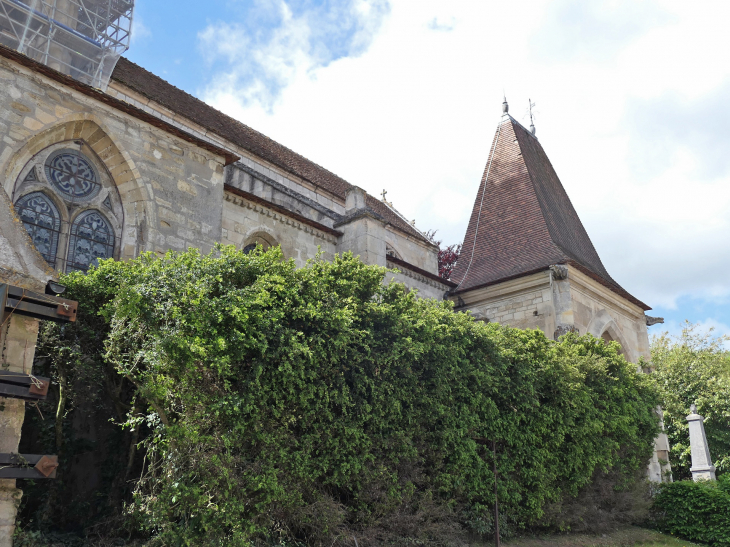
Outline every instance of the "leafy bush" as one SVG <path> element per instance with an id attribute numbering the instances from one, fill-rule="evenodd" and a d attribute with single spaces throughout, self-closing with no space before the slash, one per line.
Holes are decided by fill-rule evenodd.
<path id="1" fill-rule="evenodd" d="M 648 460 L 657 430 L 657 397 L 648 380 L 620 356 L 617 345 L 571 334 L 554 343 L 539 332 L 476 322 L 467 314 L 454 313 L 450 303 L 421 299 L 398 283 L 383 285 L 385 269 L 366 265 L 349 255 L 297 269 L 276 250 L 246 254 L 226 246 L 204 256 L 195 251 L 144 256 L 125 264 L 106 261 L 87 275 L 71 274 L 64 279 L 71 296 L 95 295 L 83 312 L 98 317 L 98 334 L 106 338 L 104 360 L 136 387 L 126 426 L 144 432 L 145 466 L 137 485 L 131 513 L 160 544 L 236 545 L 259 539 L 298 540 L 313 544 L 353 535 L 377 542 L 401 534 L 428 541 L 468 529 L 489 534 L 494 485 L 492 441 L 496 446 L 500 506 L 508 527 L 562 524 L 545 508 L 582 492 L 597 473 L 611 474 L 611 489 L 629 488 Z"/>
<path id="2" fill-rule="evenodd" d="M 724 350 L 724 344 L 730 337 L 714 337 L 712 332 L 701 333 L 697 331 L 697 326 L 686 323 L 681 335 L 675 338 L 665 334 L 653 338 L 651 346 L 651 362 L 654 372 L 650 375 L 661 395 L 665 426 L 670 443 L 670 461 L 675 479 L 689 479 L 691 462 L 688 425 L 686 420 L 691 404 L 696 403 L 698 411 L 705 419 L 705 428 L 712 458 L 719 474 L 730 470 L 730 351 Z"/>
<path id="3" fill-rule="evenodd" d="M 654 525 L 661 531 L 667 532 L 688 540 L 700 542 L 719 547 L 730 546 L 730 480 L 727 474 L 717 482 L 703 481 L 698 482 L 688 481 L 680 481 L 661 485 L 654 501 L 653 514 Z"/>

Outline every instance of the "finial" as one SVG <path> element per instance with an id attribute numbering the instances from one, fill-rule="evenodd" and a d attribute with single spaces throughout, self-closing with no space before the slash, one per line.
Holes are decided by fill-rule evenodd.
<path id="1" fill-rule="evenodd" d="M 536 135 L 536 131 L 533 119 L 533 116 L 532 109 L 535 105 L 535 103 L 531 101 L 532 100 L 528 98 L 529 106 L 530 119 L 531 123 L 530 126 L 530 130 L 533 135 Z"/>
<path id="2" fill-rule="evenodd" d="M 504 96 L 504 99 L 502 105 L 503 114 L 507 114 L 509 110 L 508 101 L 507 103 L 506 96 Z"/>
<path id="3" fill-rule="evenodd" d="M 386 196 L 387 192 L 384 188 L 381 194 L 382 197 L 382 201 L 387 203 Z"/>
<path id="4" fill-rule="evenodd" d="M 690 412 L 691 414 L 695 414 L 697 413 L 697 409 L 696 404 L 692 403 L 690 407 Z"/>
<path id="5" fill-rule="evenodd" d="M 417 220 L 413 219 L 410 224 L 413 226 L 415 226 L 416 222 L 416 221 Z"/>

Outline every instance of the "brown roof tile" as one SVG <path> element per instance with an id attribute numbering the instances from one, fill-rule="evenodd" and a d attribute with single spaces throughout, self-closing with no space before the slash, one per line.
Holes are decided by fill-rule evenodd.
<path id="1" fill-rule="evenodd" d="M 271 163 L 343 199 L 351 184 L 340 177 L 244 124 L 228 116 L 150 72 L 124 58 L 120 58 L 111 78 L 143 96 L 184 117 L 205 128 L 209 131 Z M 368 195 L 368 205 L 389 222 L 399 229 L 424 241 L 428 240 L 418 231 L 374 197 Z"/>
<path id="2" fill-rule="evenodd" d="M 618 294 L 645 309 L 651 309 L 632 296 L 613 280 L 606 270 L 545 152 L 537 139 L 512 118 L 508 117 L 498 128 L 490 152 L 490 161 L 485 169 L 465 237 L 460 260 L 457 264 L 451 278 L 459 284 L 456 293 L 463 292 L 544 269 L 554 264 L 571 263 Z"/>

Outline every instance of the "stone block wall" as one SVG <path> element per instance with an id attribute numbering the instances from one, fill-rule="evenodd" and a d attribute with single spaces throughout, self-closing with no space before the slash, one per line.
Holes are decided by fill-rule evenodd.
<path id="1" fill-rule="evenodd" d="M 215 154 L 49 79 L 2 57 L 0 64 L 0 130 L 4 135 L 0 144 L 0 172 L 4 189 L 11 196 L 21 170 L 40 150 L 59 142 L 81 140 L 86 143 L 108 171 L 119 192 L 124 212 L 124 227 L 118 247 L 118 257 L 131 258 L 143 251 L 163 252 L 169 249 L 182 250 L 192 245 L 208 251 L 221 237 L 223 190 L 223 159 Z"/>
<path id="2" fill-rule="evenodd" d="M 324 260 L 332 260 L 337 250 L 337 237 L 258 203 L 226 192 L 223 213 L 222 243 L 231 244 L 241 249 L 250 243 L 255 243 L 257 239 L 263 239 L 273 245 L 280 245 L 285 258 L 293 258 L 298 267 L 303 266 L 307 260 L 315 257 L 318 251 L 322 251 Z"/>
<path id="3" fill-rule="evenodd" d="M 551 339 L 555 322 L 555 311 L 553 307 L 550 272 L 546 271 L 467 292 L 461 296 L 464 308 L 469 310 L 478 319 L 507 325 L 517 328 L 541 329 Z"/>
<path id="4" fill-rule="evenodd" d="M 465 308 L 478 318 L 518 328 L 540 328 L 550 339 L 573 329 L 581 334 L 590 333 L 595 336 L 620 342 L 626 357 L 630 362 L 637 363 L 640 357 L 649 357 L 649 345 L 645 314 L 641 308 L 571 266 L 560 266 L 556 271 L 548 270 L 467 292 L 461 296 Z"/>

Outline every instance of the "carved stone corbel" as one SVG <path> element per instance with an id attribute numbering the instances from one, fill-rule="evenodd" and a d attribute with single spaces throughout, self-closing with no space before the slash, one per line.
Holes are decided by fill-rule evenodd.
<path id="1" fill-rule="evenodd" d="M 578 329 L 574 326 L 570 325 L 561 325 L 555 330 L 553 339 L 557 341 L 559 337 L 568 333 L 571 332 L 579 333 Z"/>
<path id="2" fill-rule="evenodd" d="M 564 280 L 568 278 L 568 267 L 564 265 L 557 264 L 549 266 L 550 271 L 551 269 L 552 275 L 554 280 Z"/>
<path id="3" fill-rule="evenodd" d="M 658 317 L 645 316 L 647 326 L 652 326 L 656 324 L 663 324 L 664 322 L 664 318 Z"/>

